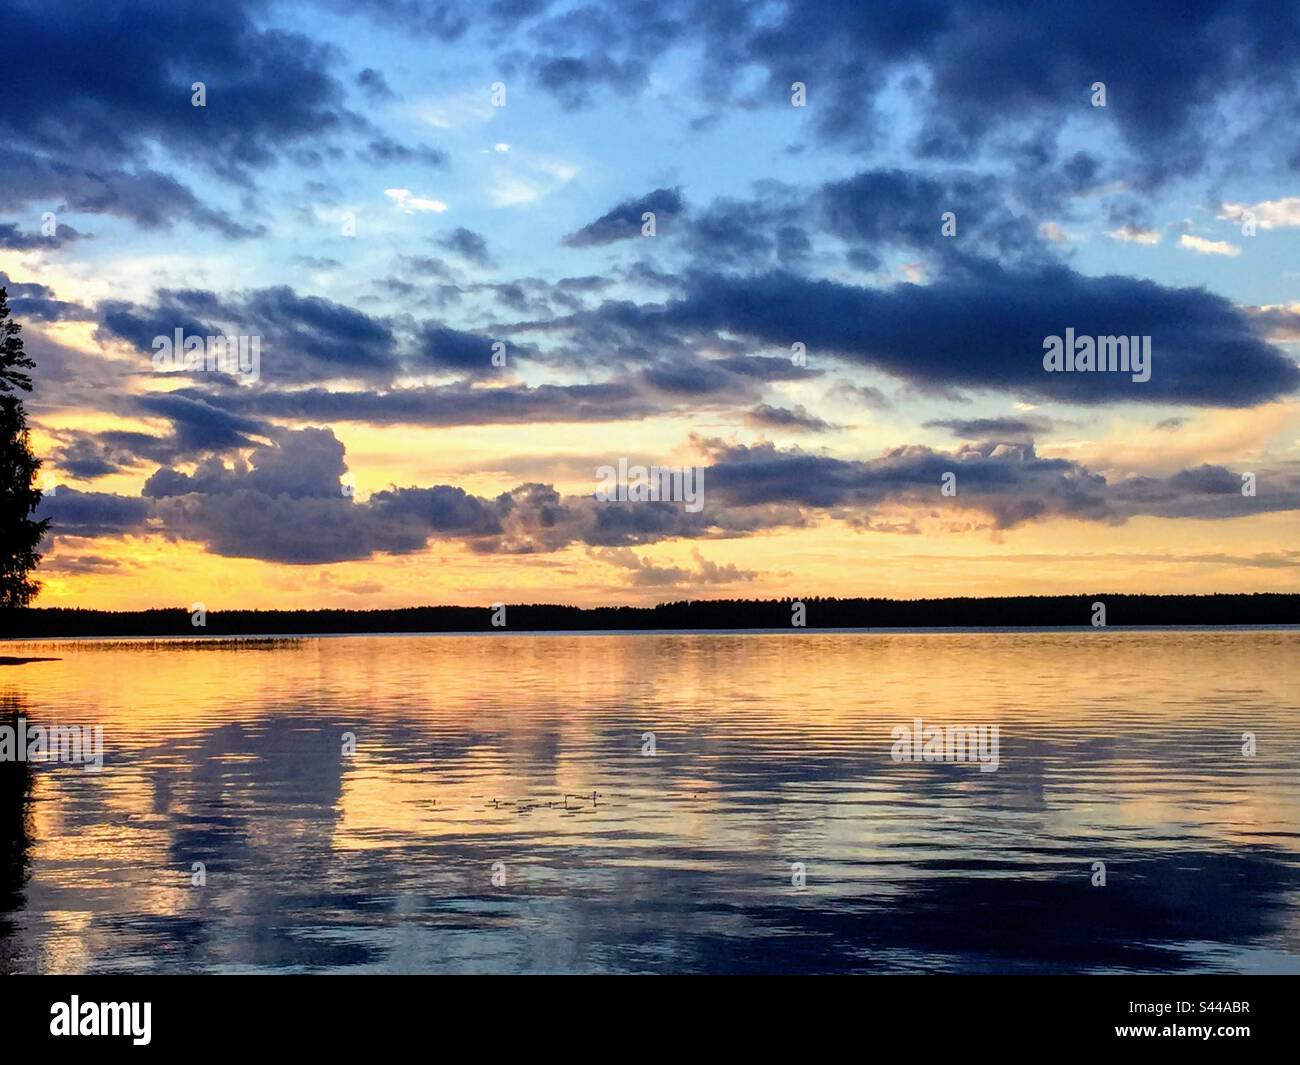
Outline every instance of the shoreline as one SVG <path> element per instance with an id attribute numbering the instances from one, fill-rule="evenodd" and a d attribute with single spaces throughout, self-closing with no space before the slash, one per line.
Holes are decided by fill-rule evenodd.
<path id="1" fill-rule="evenodd" d="M 1133 595 L 1103 592 L 1089 595 L 966 597 L 919 599 L 851 598 L 712 599 L 682 600 L 647 606 L 615 605 L 588 607 L 541 603 L 495 603 L 489 606 L 426 606 L 361 609 L 246 609 L 167 608 L 127 611 L 50 607 L 0 612 L 0 642 L 95 638 L 138 639 L 192 639 L 350 635 L 469 635 L 753 632 L 757 633 L 1001 631 L 1089 631 L 1097 627 L 1122 630 L 1283 628 L 1300 624 L 1300 593 L 1216 593 L 1196 595 Z"/>
<path id="2" fill-rule="evenodd" d="M 829 627 L 678 629 L 516 629 L 445 631 L 266 632 L 203 634 L 162 634 L 0 637 L 0 645 L 48 645 L 66 643 L 211 643 L 293 641 L 324 639 L 440 638 L 583 637 L 600 638 L 642 636 L 738 636 L 887 635 L 977 635 L 986 634 L 1033 635 L 1099 633 L 1139 634 L 1200 632 L 1204 633 L 1299 632 L 1300 624 L 1219 625 L 1186 625 L 1108 626 L 970 626 L 898 627 Z M 0 665 L 61 659 L 44 657 L 0 658 Z"/>

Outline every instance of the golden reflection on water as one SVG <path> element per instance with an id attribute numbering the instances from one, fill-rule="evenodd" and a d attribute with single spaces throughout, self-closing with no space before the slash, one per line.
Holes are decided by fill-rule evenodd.
<path id="1" fill-rule="evenodd" d="M 281 642 L 268 649 L 90 641 L 13 645 L 5 653 L 60 656 L 0 672 L 0 691 L 34 723 L 104 725 L 105 771 L 50 765 L 32 767 L 24 896 L 2 955 L 22 971 L 254 969 L 736 969 L 781 968 L 781 946 L 751 957 L 736 938 L 783 936 L 795 968 L 1051 967 L 1053 949 L 1080 968 L 1241 967 L 1262 948 L 1284 958 L 1297 953 L 1300 727 L 1300 632 L 1092 632 L 1000 633 L 344 637 Z M 1203 893 L 1135 956 L 1133 927 L 1096 927 L 1091 955 L 1047 912 L 1072 905 L 1098 858 L 1112 867 L 1108 899 L 1124 899 L 1136 919 L 1167 911 L 1179 868 Z M 918 717 L 929 723 L 998 725 L 1000 768 L 892 762 L 890 728 Z M 966 899 L 1010 939 L 1035 932 L 1044 947 L 987 944 L 974 956 L 958 935 Z M 939 904 L 953 912 L 954 933 L 934 941 L 905 923 Z M 792 862 L 806 863 L 807 887 L 791 887 Z M 1041 907 L 1047 931 L 1018 924 Z M 1256 734 L 1257 755 L 1242 756 L 1242 733 Z M 207 884 L 191 884 L 193 862 L 205 863 Z M 492 884 L 493 862 L 502 862 L 507 883 Z M 1070 918 L 1086 930 L 1090 909 Z"/>

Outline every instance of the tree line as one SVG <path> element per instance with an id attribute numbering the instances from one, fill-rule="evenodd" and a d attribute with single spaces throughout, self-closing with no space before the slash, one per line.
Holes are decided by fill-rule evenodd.
<path id="1" fill-rule="evenodd" d="M 209 610 L 200 620 L 183 608 L 120 612 L 63 608 L 30 608 L 0 613 L 0 638 L 274 635 L 364 633 L 508 633 L 515 632 L 770 629 L 791 631 L 888 628 L 1092 628 L 1095 603 L 1105 603 L 1107 627 L 1268 626 L 1300 624 L 1300 594 L 1259 593 L 1207 595 L 1123 595 L 1115 594 L 900 600 L 876 598 L 740 599 L 687 600 L 647 607 L 615 606 L 587 608 L 554 604 L 521 604 L 502 607 L 434 606 L 371 610 Z M 792 623 L 802 615 L 803 626 Z"/>

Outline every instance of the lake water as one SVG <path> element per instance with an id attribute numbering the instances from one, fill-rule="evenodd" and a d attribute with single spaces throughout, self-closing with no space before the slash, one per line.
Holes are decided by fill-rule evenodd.
<path id="1" fill-rule="evenodd" d="M 65 764 L 0 763 L 0 970 L 8 972 L 973 972 L 1300 972 L 1300 631 L 1089 632 L 366 637 L 323 638 L 251 649 L 85 641 L 0 645 L 0 655 L 55 655 L 61 660 L 0 667 L 0 710 L 31 725 L 103 725 L 104 770 Z M 999 727 L 998 766 L 893 760 L 892 728 L 923 723 Z"/>

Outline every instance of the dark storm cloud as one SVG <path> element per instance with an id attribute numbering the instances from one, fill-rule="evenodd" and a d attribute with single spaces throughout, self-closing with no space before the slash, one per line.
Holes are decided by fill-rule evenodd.
<path id="1" fill-rule="evenodd" d="M 10 309 L 14 318 L 18 320 L 26 319 L 38 322 L 48 322 L 68 320 L 84 321 L 92 317 L 92 311 L 78 304 L 56 299 L 50 287 L 37 283 L 25 283 L 12 281 L 5 272 L 0 271 L 0 287 L 7 291 Z"/>
<path id="2" fill-rule="evenodd" d="M 365 161 L 378 164 L 407 163 L 417 163 L 436 168 L 445 167 L 449 160 L 446 152 L 426 146 L 411 146 L 403 144 L 386 135 L 372 139 L 364 149 L 356 152 L 357 157 Z"/>
<path id="3" fill-rule="evenodd" d="M 146 366 L 156 337 L 172 338 L 177 328 L 186 336 L 259 337 L 261 383 L 265 385 L 293 385 L 336 379 L 359 379 L 381 386 L 406 372 L 426 373 L 433 369 L 482 376 L 501 372 L 492 362 L 494 342 L 505 342 L 507 366 L 542 356 L 532 345 L 506 339 L 507 326 L 493 336 L 457 329 L 439 322 L 415 322 L 408 316 L 378 317 L 322 297 L 301 295 L 286 285 L 270 288 L 223 294 L 205 290 L 157 290 L 150 306 L 108 300 L 98 306 L 99 340 L 120 340 L 135 348 Z M 577 277 L 550 284 L 535 278 L 506 284 L 488 283 L 454 287 L 458 297 L 476 294 L 487 297 L 493 307 L 520 311 L 550 313 L 545 297 L 599 291 L 585 279 Z M 376 281 L 377 288 L 407 298 L 428 288 L 396 276 Z M 438 260 L 400 258 L 401 266 L 450 277 L 450 272 Z"/>
<path id="4" fill-rule="evenodd" d="M 145 461 L 157 463 L 176 461 L 184 452 L 170 439 L 139 432 L 117 431 L 94 433 L 79 430 L 61 431 L 56 434 L 60 442 L 52 454 L 53 461 L 60 471 L 77 480 L 90 480 L 135 467 Z"/>
<path id="5" fill-rule="evenodd" d="M 1086 102 L 1093 81 L 1103 81 L 1108 87 L 1107 115 L 1134 149 L 1153 160 L 1152 179 L 1197 168 L 1211 142 L 1212 105 L 1238 92 L 1249 93 L 1265 111 L 1276 97 L 1275 86 L 1292 82 L 1300 64 L 1296 49 L 1276 46 L 1281 39 L 1295 40 L 1300 30 L 1300 16 L 1293 6 L 1279 12 L 1272 3 L 1211 0 L 1191 8 L 1175 0 L 1146 4 L 1138 12 L 1121 0 L 1106 0 L 1085 6 L 1061 2 L 1032 7 L 972 2 L 944 6 L 941 28 L 915 45 L 934 73 L 930 141 L 952 155 L 1010 120 L 1032 119 L 1048 125 Z M 1025 55 L 1042 56 L 1043 62 L 1024 62 Z M 895 63 L 911 57 L 895 54 Z"/>
<path id="6" fill-rule="evenodd" d="M 364 68 L 356 74 L 355 82 L 363 91 L 372 102 L 383 102 L 396 98 L 396 94 L 390 88 L 382 71 L 372 68 Z"/>
<path id="7" fill-rule="evenodd" d="M 24 47 L 11 49 L 3 71 L 4 106 L 0 123 L 8 138 L 55 157 L 78 157 L 123 163 L 140 160 L 150 141 L 189 151 L 219 167 L 269 164 L 282 144 L 325 134 L 346 127 L 348 115 L 340 106 L 341 88 L 327 70 L 337 57 L 329 48 L 301 34 L 257 28 L 253 18 L 265 4 L 235 0 L 216 6 L 199 0 L 179 0 L 163 5 L 137 0 L 72 6 L 53 18 L 46 4 L 32 0 L 11 0 L 6 11 L 7 33 Z M 207 107 L 191 106 L 191 84 L 204 81 L 208 90 Z"/>
<path id="8" fill-rule="evenodd" d="M 135 397 L 134 404 L 145 417 L 164 417 L 171 421 L 175 435 L 174 444 L 177 454 L 199 451 L 226 450 L 254 446 L 250 436 L 264 436 L 270 431 L 265 425 L 250 418 L 232 414 L 201 400 L 173 393 L 146 393 Z"/>
<path id="9" fill-rule="evenodd" d="M 1086 277 L 1060 265 L 1014 271 L 987 261 L 982 269 L 924 286 L 903 283 L 888 289 L 870 289 L 776 272 L 744 279 L 705 274 L 692 277 L 687 296 L 659 310 L 604 305 L 595 317 L 625 325 L 633 312 L 649 334 L 688 336 L 725 331 L 774 345 L 804 342 L 811 357 L 820 352 L 875 366 L 920 387 L 955 386 L 1030 394 L 1081 404 L 1124 402 L 1244 407 L 1275 399 L 1300 387 L 1300 368 L 1255 333 L 1245 316 L 1228 301 L 1203 289 L 1173 288 L 1122 276 Z M 1068 327 L 1080 335 L 1152 336 L 1151 380 L 1135 383 L 1127 373 L 1049 372 L 1043 369 L 1044 338 L 1063 335 Z"/>
<path id="10" fill-rule="evenodd" d="M 99 432 L 72 430 L 56 431 L 54 435 L 61 441 L 52 456 L 59 469 L 75 479 L 88 480 L 138 466 L 145 462 L 170 463 L 216 453 L 226 453 L 260 446 L 279 430 L 250 418 L 225 411 L 200 398 L 178 393 L 151 392 L 126 399 L 119 412 L 134 414 L 147 418 L 165 418 L 171 422 L 171 432 L 163 437 L 142 432 L 114 430 Z"/>
<path id="11" fill-rule="evenodd" d="M 853 521 L 855 514 L 886 504 L 925 508 L 938 515 L 972 513 L 987 517 L 994 528 L 1007 529 L 1032 521 L 1060 517 L 1116 523 L 1138 515 L 1229 519 L 1263 512 L 1300 510 L 1300 469 L 1287 468 L 1258 475 L 1269 490 L 1256 497 L 1242 496 L 1242 476 L 1224 468 L 1207 466 L 1178 472 L 1166 478 L 1141 477 L 1113 483 L 1073 461 L 1038 457 L 1032 443 L 982 443 L 944 452 L 916 445 L 893 448 L 877 459 L 853 462 L 797 449 L 781 450 L 771 443 L 750 447 L 713 442 L 713 462 L 704 477 L 715 499 L 732 508 L 785 504 L 829 511 Z M 939 491 L 946 473 L 955 476 L 956 495 L 944 497 Z"/>
<path id="12" fill-rule="evenodd" d="M 691 30 L 682 20 L 691 16 L 687 5 L 634 0 L 628 3 L 605 7 L 590 4 L 571 9 L 559 4 L 547 5 L 544 14 L 524 30 L 522 44 L 531 58 L 527 68 L 532 81 L 569 108 L 580 108 L 590 103 L 598 92 L 605 91 L 626 96 L 645 90 L 653 63 L 675 41 L 684 40 Z"/>
<path id="13" fill-rule="evenodd" d="M 416 273 L 425 276 L 438 278 L 444 280 L 450 280 L 455 276 L 452 270 L 442 260 L 427 256 L 415 256 L 399 255 L 396 260 L 397 266 L 402 270 Z"/>
<path id="14" fill-rule="evenodd" d="M 763 188 L 754 199 L 719 198 L 698 214 L 682 232 L 688 249 L 697 261 L 707 261 L 713 269 L 742 268 L 752 271 L 783 266 L 789 268 L 797 267 L 811 253 L 811 242 L 805 229 L 801 227 L 803 206 L 783 189 Z"/>
<path id="15" fill-rule="evenodd" d="M 1059 197 L 1072 183 L 1101 177 L 1098 159 L 1057 156 L 1057 132 L 1071 118 L 1110 124 L 1131 157 L 1127 182 L 1138 191 L 1203 168 L 1218 134 L 1217 110 L 1233 99 L 1250 98 L 1255 129 L 1287 127 L 1295 116 L 1292 87 L 1300 70 L 1300 52 L 1283 44 L 1300 38 L 1300 10 L 1262 0 L 1210 0 L 1190 6 L 1180 0 L 1157 0 L 1136 10 L 1127 0 L 1104 0 L 1083 6 L 1059 0 L 1033 5 L 983 0 L 796 0 L 776 7 L 733 0 L 642 0 L 607 8 L 534 3 L 488 6 L 414 0 L 367 0 L 362 6 L 377 18 L 449 40 L 475 34 L 488 46 L 501 48 L 501 69 L 526 71 L 531 81 L 569 107 L 586 106 L 600 91 L 624 95 L 645 90 L 653 65 L 674 47 L 692 47 L 702 56 L 690 88 L 708 106 L 709 118 L 738 107 L 766 106 L 811 123 L 819 138 L 860 148 L 876 143 L 887 129 L 883 93 L 903 88 L 919 111 L 922 126 L 914 147 L 921 155 L 959 160 L 990 146 L 1020 154 L 1024 170 Z M 795 116 L 790 107 L 790 86 L 797 80 L 807 84 L 807 108 Z M 1092 110 L 1089 97 L 1094 81 L 1107 84 L 1108 108 Z M 765 75 L 765 84 L 754 90 L 752 71 Z"/>
<path id="16" fill-rule="evenodd" d="M 380 519 L 387 520 L 412 520 L 428 522 L 430 529 L 441 535 L 478 536 L 498 535 L 502 530 L 500 508 L 491 501 L 471 495 L 458 487 L 442 485 L 429 488 L 395 488 L 374 493 L 368 502 Z"/>
<path id="17" fill-rule="evenodd" d="M 885 88 L 919 67 L 924 73 L 911 90 L 925 121 L 917 146 L 924 153 L 961 159 L 1004 132 L 1056 131 L 1069 115 L 1087 118 L 1092 83 L 1102 80 L 1108 87 L 1108 107 L 1102 113 L 1142 162 L 1141 182 L 1154 183 L 1201 166 L 1213 136 L 1215 106 L 1240 94 L 1256 101 L 1260 124 L 1279 114 L 1300 66 L 1300 52 L 1278 44 L 1300 37 L 1300 13 L 1292 6 L 1280 10 L 1271 3 L 1212 0 L 1191 7 L 1175 0 L 1145 4 L 1138 10 L 1124 0 L 1082 5 L 1059 1 L 1030 5 L 972 0 L 892 0 L 864 5 L 856 0 L 794 0 L 776 14 L 759 5 L 690 1 L 685 6 L 706 42 L 705 83 L 720 98 L 735 97 L 743 68 L 757 68 L 769 74 L 765 100 L 787 108 L 792 81 L 808 84 L 808 115 L 822 137 L 861 146 L 871 143 L 884 124 L 877 105 Z"/>
<path id="18" fill-rule="evenodd" d="M 639 378 L 653 390 L 674 396 L 716 400 L 729 397 L 740 401 L 753 392 L 753 380 L 730 372 L 715 361 L 689 357 L 666 360 L 646 368 Z"/>
<path id="19" fill-rule="evenodd" d="M 1225 519 L 1256 511 L 1282 511 L 1300 508 L 1300 472 L 1294 466 L 1255 471 L 1258 496 L 1243 496 L 1243 475 L 1220 466 L 1207 464 L 1195 468 L 1185 469 L 1165 478 L 1133 477 L 1114 486 L 1115 510 L 1126 516 L 1145 514 L 1168 518 Z"/>
<path id="20" fill-rule="evenodd" d="M 1008 417 L 957 419 L 934 420 L 924 423 L 926 428 L 941 428 L 949 430 L 953 435 L 967 440 L 976 439 L 1029 439 L 1040 433 L 1050 431 L 1053 425 L 1048 419 L 1033 417 L 1020 418 Z"/>
<path id="21" fill-rule="evenodd" d="M 46 236 L 38 232 L 34 233 L 21 232 L 16 223 L 0 223 L 0 249 L 23 251 L 54 249 L 87 237 L 73 227 L 62 223 L 56 223 L 53 234 Z"/>
<path id="22" fill-rule="evenodd" d="M 150 309 L 122 301 L 110 300 L 100 303 L 97 308 L 99 323 L 97 339 L 123 341 L 142 353 L 151 354 L 154 339 L 159 336 L 172 337 L 178 327 L 187 335 L 203 336 L 220 334 L 222 330 L 217 326 L 199 318 L 184 293 L 176 294 L 178 298 L 173 299 L 171 293 L 158 292 L 156 305 Z M 222 307 L 206 307 L 207 311 L 221 313 Z"/>
<path id="23" fill-rule="evenodd" d="M 1120 0 L 1085 6 L 926 0 L 794 2 L 777 9 L 730 0 L 668 0 L 581 9 L 525 0 L 486 5 L 447 0 L 317 0 L 331 12 L 366 12 L 379 21 L 452 42 L 470 35 L 497 51 L 501 72 L 520 72 L 570 106 L 582 106 L 598 92 L 635 93 L 647 87 L 654 63 L 672 47 L 690 46 L 702 56 L 693 88 L 708 99 L 711 111 L 762 106 L 789 111 L 790 82 L 800 80 L 810 87 L 806 117 L 824 139 L 869 144 L 883 123 L 876 109 L 884 89 L 902 84 L 924 121 L 916 147 L 924 157 L 965 158 L 990 145 L 1012 159 L 1029 207 L 1040 211 L 1043 202 L 1120 175 L 1137 192 L 1204 165 L 1216 110 L 1227 100 L 1249 96 L 1256 129 L 1276 128 L 1295 105 L 1285 90 L 1300 69 L 1300 53 L 1278 44 L 1298 36 L 1300 12 L 1257 1 L 1209 0 L 1193 8 L 1170 0 L 1144 5 L 1139 14 Z M 7 9 L 10 39 L 23 41 L 0 73 L 0 133 L 9 146 L 0 156 L 4 202 L 12 207 L 54 198 L 77 210 L 113 212 L 153 227 L 184 218 L 237 237 L 260 229 L 196 201 L 188 189 L 147 168 L 148 145 L 200 155 L 228 179 L 247 184 L 250 172 L 279 157 L 338 133 L 360 133 L 374 158 L 440 160 L 441 152 L 396 144 L 344 107 L 345 85 L 334 74 L 343 57 L 306 34 L 265 28 L 262 0 L 235 0 L 217 7 L 191 0 L 160 6 L 141 0 L 82 6 L 51 19 L 36 0 L 18 0 Z M 1086 153 L 1059 154 L 1055 134 L 1070 118 L 1111 124 L 1133 156 L 1124 175 Z M 374 101 L 392 98 L 382 72 L 368 67 L 351 80 Z M 807 251 L 798 227 L 782 231 L 781 260 L 787 264 Z M 1087 97 L 1097 79 L 1108 85 L 1108 108 L 1092 109 Z M 190 107 L 190 84 L 199 79 L 209 86 L 208 107 Z M 767 85 L 754 91 L 752 69 L 767 74 Z M 592 244 L 620 238 L 596 232 Z"/>
<path id="24" fill-rule="evenodd" d="M 245 489 L 235 489 L 218 495 L 191 494 L 166 496 L 156 502 L 154 513 L 168 534 L 201 543 L 207 550 L 219 556 L 249 558 L 287 564 L 314 565 L 364 559 L 379 553 L 404 554 L 422 550 L 431 536 L 425 522 L 376 521 L 371 510 L 344 497 L 272 496 Z"/>
<path id="25" fill-rule="evenodd" d="M 344 14 L 366 13 L 385 26 L 398 25 L 413 32 L 434 37 L 446 43 L 452 43 L 462 38 L 471 26 L 471 12 L 491 10 L 469 0 L 317 0 L 318 5 L 325 9 Z"/>
<path id="26" fill-rule="evenodd" d="M 134 455 L 116 456 L 106 446 L 95 441 L 90 434 L 82 434 L 56 448 L 52 458 L 61 470 L 76 480 L 88 480 L 114 473 L 130 465 L 134 460 Z M 148 434 L 138 434 L 148 440 Z"/>
<path id="27" fill-rule="evenodd" d="M 813 415 L 801 405 L 797 405 L 793 408 L 783 408 L 765 404 L 760 404 L 744 415 L 746 425 L 756 428 L 809 432 L 825 432 L 838 428 L 826 421 Z"/>
<path id="28" fill-rule="evenodd" d="M 317 296 L 301 296 L 285 285 L 249 293 L 246 305 L 253 318 L 269 337 L 270 342 L 301 353 L 314 361 L 335 365 L 343 369 L 389 369 L 394 363 L 393 333 L 387 324 L 344 305 Z"/>
<path id="29" fill-rule="evenodd" d="M 293 262 L 310 270 L 329 271 L 340 269 L 344 264 L 335 258 L 298 255 L 293 257 Z"/>
<path id="30" fill-rule="evenodd" d="M 112 166 L 88 167 L 75 155 L 64 162 L 22 150 L 0 147 L 0 210 L 22 211 L 30 204 L 52 205 L 56 213 L 77 212 L 112 215 L 130 220 L 145 229 L 165 228 L 181 218 L 236 240 L 262 234 L 264 226 L 240 224 L 223 211 L 204 205 L 191 191 L 169 176 L 144 168 L 128 171 Z"/>
<path id="31" fill-rule="evenodd" d="M 1038 221 L 1016 215 L 1006 205 L 1006 183 L 992 177 L 964 174 L 928 175 L 913 171 L 894 169 L 861 172 L 844 180 L 827 183 L 813 199 L 825 230 L 858 247 L 865 260 L 858 265 L 874 268 L 880 264 L 876 253 L 887 247 L 905 247 L 942 254 L 958 251 L 969 237 L 987 254 L 998 253 L 1007 258 L 1041 253 L 1042 242 L 1036 234 Z M 964 242 L 957 243 L 941 234 L 941 222 L 944 212 L 951 212 Z"/>
<path id="32" fill-rule="evenodd" d="M 544 88 L 570 109 L 578 109 L 592 103 L 594 89 L 605 87 L 624 94 L 644 88 L 648 80 L 649 66 L 643 59 L 630 57 L 620 62 L 606 56 L 592 55 L 580 57 L 567 56 L 538 57 L 531 67 L 532 77 Z"/>
<path id="33" fill-rule="evenodd" d="M 482 375 L 492 372 L 496 369 L 492 364 L 493 345 L 498 342 L 495 338 L 481 336 L 456 330 L 436 323 L 430 323 L 422 328 L 417 337 L 418 352 L 422 360 L 431 367 Z"/>
<path id="34" fill-rule="evenodd" d="M 56 536 L 99 537 L 117 537 L 127 534 L 143 532 L 150 513 L 150 503 L 143 498 L 122 496 L 108 493 L 82 492 L 64 485 L 58 485 L 54 491 L 46 493 L 37 512 L 37 519 L 51 518 L 49 534 Z"/>
<path id="35" fill-rule="evenodd" d="M 156 499 L 188 494 L 227 495 L 242 491 L 250 491 L 269 496 L 285 496 L 296 499 L 309 498 L 333 499 L 342 495 L 340 479 L 346 471 L 343 445 L 329 429 L 310 428 L 279 433 L 274 444 L 254 448 L 247 464 L 240 460 L 230 468 L 214 457 L 201 462 L 192 475 L 167 468 L 159 469 L 145 484 L 142 495 Z"/>
<path id="36" fill-rule="evenodd" d="M 445 237 L 438 240 L 438 245 L 479 266 L 489 267 L 495 264 L 488 250 L 485 238 L 481 235 L 464 227 L 458 227 Z"/>
<path id="37" fill-rule="evenodd" d="M 409 388 L 390 391 L 331 391 L 315 389 L 285 391 L 243 388 L 223 393 L 208 393 L 186 388 L 179 393 L 202 399 L 226 410 L 254 417 L 336 422 L 364 422 L 377 425 L 411 424 L 438 427 L 472 425 L 619 421 L 644 418 L 665 410 L 665 405 L 646 398 L 627 383 L 604 383 L 585 385 L 560 385 L 480 387 L 459 383 L 439 387 Z"/>
<path id="38" fill-rule="evenodd" d="M 146 512 L 157 532 L 200 542 L 215 554 L 297 564 L 317 564 L 365 558 L 377 553 L 409 553 L 423 549 L 431 539 L 456 539 L 476 553 L 514 555 L 556 551 L 576 542 L 610 546 L 646 543 L 671 536 L 703 536 L 715 527 L 716 520 L 685 512 L 679 504 L 652 504 L 617 508 L 618 513 L 588 497 L 561 497 L 551 485 L 525 484 L 491 499 L 473 496 L 454 486 L 408 487 L 378 491 L 365 503 L 355 501 L 343 490 L 345 467 L 343 446 L 328 428 L 281 432 L 274 443 L 254 449 L 248 459 L 226 464 L 215 458 L 201 462 L 193 474 L 160 467 L 145 484 Z"/>
<path id="39" fill-rule="evenodd" d="M 1040 458 L 1030 443 L 966 445 L 950 453 L 919 446 L 897 447 L 870 461 L 851 461 L 801 450 L 697 440 L 712 458 L 703 472 L 704 507 L 694 514 L 679 504 L 601 502 L 592 495 L 562 496 L 549 484 L 526 483 L 492 498 L 474 496 L 453 485 L 391 487 L 357 503 L 346 488 L 344 446 L 329 429 L 277 430 L 273 439 L 228 463 L 214 456 L 201 460 L 191 474 L 165 465 L 148 478 L 141 498 L 79 492 L 61 485 L 47 497 L 39 515 L 55 519 L 54 535 L 112 536 L 145 531 L 200 542 L 215 554 L 303 565 L 420 551 L 432 540 L 457 540 L 474 553 L 520 555 L 560 551 L 573 543 L 612 549 L 672 540 L 747 536 L 761 531 L 803 526 L 825 515 L 862 527 L 910 529 L 874 521 L 880 507 L 905 507 L 968 527 L 1004 529 L 1052 517 L 1118 523 L 1135 516 L 1229 518 L 1300 508 L 1300 467 L 1261 471 L 1258 497 L 1242 496 L 1240 475 L 1221 467 L 1202 466 L 1161 478 L 1135 478 L 1115 484 L 1069 460 Z M 948 474 L 956 476 L 957 495 L 944 497 L 939 488 Z"/>
<path id="40" fill-rule="evenodd" d="M 331 48 L 303 34 L 262 28 L 255 24 L 266 5 L 258 0 L 231 0 L 218 6 L 195 0 L 158 4 L 140 0 L 66 6 L 55 14 L 36 0 L 15 0 L 6 6 L 6 32 L 15 43 L 0 71 L 0 142 L 0 208 L 21 209 L 32 203 L 57 204 L 60 211 L 114 214 L 148 228 L 166 227 L 181 219 L 235 238 L 257 235 L 264 230 L 203 203 L 185 186 L 149 166 L 157 147 L 197 159 L 229 182 L 248 187 L 251 173 L 298 145 L 337 133 L 365 129 L 366 122 L 342 107 L 343 89 L 330 70 L 340 59 Z M 191 106 L 192 84 L 206 84 L 206 107 Z"/>
<path id="41" fill-rule="evenodd" d="M 705 480 L 724 503 L 737 507 L 786 502 L 816 509 L 869 508 L 889 503 L 971 510 L 991 516 L 997 528 L 1007 528 L 1038 517 L 1061 514 L 1096 519 L 1105 518 L 1105 479 L 1065 460 L 1039 459 L 1031 446 L 987 445 L 953 454 L 914 445 L 896 448 L 873 460 L 849 461 L 797 450 L 781 451 L 771 444 L 719 447 Z M 957 496 L 944 497 L 939 493 L 945 474 L 956 473 Z"/>
<path id="42" fill-rule="evenodd" d="M 715 360 L 716 365 L 732 373 L 754 378 L 764 382 L 804 379 L 821 376 L 822 371 L 795 364 L 790 357 L 735 355 Z"/>
<path id="43" fill-rule="evenodd" d="M 567 247 L 578 248 L 604 245 L 641 236 L 644 212 L 655 214 L 656 232 L 666 222 L 680 215 L 686 208 L 678 188 L 659 188 L 641 197 L 625 201 L 563 240 Z"/>
<path id="44" fill-rule="evenodd" d="M 198 541 L 214 554 L 296 564 L 317 564 L 365 558 L 377 552 L 413 552 L 423 547 L 430 537 L 427 520 L 377 520 L 373 509 L 353 502 L 343 491 L 344 447 L 327 428 L 282 432 L 274 443 L 254 449 L 247 460 L 239 459 L 230 466 L 214 457 L 200 463 L 191 475 L 166 466 L 157 470 L 147 481 L 142 494 L 150 501 L 155 524 L 168 535 Z"/>
<path id="45" fill-rule="evenodd" d="M 99 306 L 100 329 L 103 336 L 124 341 L 149 356 L 155 336 L 172 337 L 178 327 L 187 335 L 260 336 L 262 380 L 310 381 L 337 376 L 386 377 L 400 369 L 398 343 L 388 322 L 319 296 L 301 296 L 286 285 L 225 295 L 205 290 L 158 290 L 152 308 L 109 300 Z"/>

